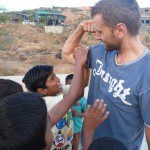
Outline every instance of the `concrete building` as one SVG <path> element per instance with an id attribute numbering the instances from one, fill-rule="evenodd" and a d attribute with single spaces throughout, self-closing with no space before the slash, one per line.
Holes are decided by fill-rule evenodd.
<path id="1" fill-rule="evenodd" d="M 150 8 L 141 8 L 141 16 L 142 14 L 141 24 L 146 26 L 150 26 Z"/>

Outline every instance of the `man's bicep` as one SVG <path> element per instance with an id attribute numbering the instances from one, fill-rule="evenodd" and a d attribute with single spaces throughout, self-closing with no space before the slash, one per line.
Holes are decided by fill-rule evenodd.
<path id="1" fill-rule="evenodd" d="M 144 121 L 144 123 L 146 126 L 150 126 L 150 113 L 149 109 L 150 103 L 150 90 L 148 87 L 145 91 L 144 89 L 144 92 L 139 95 L 139 101 L 141 114 Z"/>

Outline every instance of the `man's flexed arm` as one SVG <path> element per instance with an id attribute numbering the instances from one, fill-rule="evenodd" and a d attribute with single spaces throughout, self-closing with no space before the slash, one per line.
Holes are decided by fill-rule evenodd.
<path id="1" fill-rule="evenodd" d="M 68 62 L 72 64 L 75 64 L 75 60 L 73 56 L 73 55 L 75 48 L 79 47 L 80 42 L 85 32 L 93 32 L 94 34 L 95 30 L 94 32 L 93 20 L 88 20 L 81 22 L 74 32 L 72 34 L 65 43 L 63 49 L 62 54 L 62 58 L 63 60 Z M 87 66 L 86 65 L 83 67 L 84 77 L 84 86 L 85 88 L 88 84 L 89 78 L 89 70 Z"/>
<path id="2" fill-rule="evenodd" d="M 94 32 L 93 20 L 87 20 L 82 22 L 81 22 L 76 29 L 71 35 L 65 43 L 63 48 L 62 55 L 63 60 L 64 60 L 70 63 L 75 64 L 75 61 L 73 57 L 73 52 L 75 48 L 79 46 L 81 40 L 85 32 L 93 32 L 94 34 L 95 30 Z"/>

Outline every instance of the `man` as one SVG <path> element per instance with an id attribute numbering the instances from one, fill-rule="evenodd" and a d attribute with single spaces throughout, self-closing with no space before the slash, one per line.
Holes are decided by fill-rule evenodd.
<path id="1" fill-rule="evenodd" d="M 78 47 L 83 36 L 85 32 L 91 32 L 95 34 L 96 38 L 103 43 L 90 47 L 87 64 L 85 67 L 85 72 L 89 73 L 88 68 L 91 68 L 91 79 L 88 98 L 88 104 L 93 105 L 95 99 L 103 99 L 105 104 L 107 103 L 110 115 L 106 121 L 99 126 L 95 132 L 94 138 L 97 139 L 103 137 L 109 137 L 118 139 L 126 145 L 129 150 L 135 150 L 140 149 L 143 137 L 144 131 L 145 128 L 146 137 L 149 149 L 150 149 L 150 113 L 149 109 L 150 101 L 150 84 L 148 84 L 150 80 L 150 55 L 149 51 L 140 41 L 138 36 L 140 25 L 141 20 L 140 9 L 136 1 L 137 0 L 101 0 L 92 8 L 91 13 L 94 20 L 90 20 L 81 22 L 77 28 L 66 42 L 63 49 L 63 53 L 62 57 L 69 62 L 74 63 L 73 54 L 74 48 Z"/>

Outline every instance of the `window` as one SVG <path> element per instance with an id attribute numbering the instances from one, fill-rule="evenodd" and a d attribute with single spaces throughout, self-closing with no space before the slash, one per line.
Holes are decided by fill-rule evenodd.
<path id="1" fill-rule="evenodd" d="M 144 24 L 144 20 L 141 20 L 141 23 Z"/>
<path id="2" fill-rule="evenodd" d="M 145 9 L 146 14 L 148 12 L 150 11 L 147 9 Z"/>
<path id="3" fill-rule="evenodd" d="M 150 20 L 146 20 L 146 24 L 150 24 Z"/>

